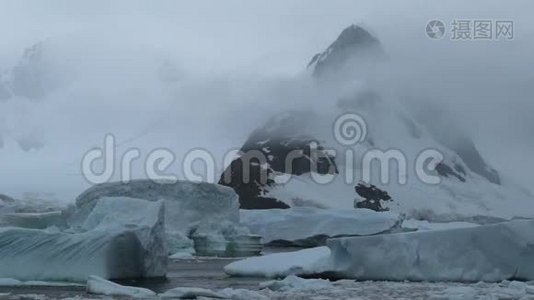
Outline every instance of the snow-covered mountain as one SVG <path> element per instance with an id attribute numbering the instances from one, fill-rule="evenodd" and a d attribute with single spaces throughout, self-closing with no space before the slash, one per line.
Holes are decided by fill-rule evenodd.
<path id="1" fill-rule="evenodd" d="M 351 208 L 355 207 L 399 211 L 412 217 L 437 221 L 466 219 L 483 222 L 496 218 L 509 218 L 534 215 L 523 209 L 534 201 L 533 197 L 502 177 L 482 156 L 473 140 L 436 107 L 420 115 L 421 106 L 407 106 L 388 93 L 367 82 L 366 74 L 379 65 L 387 65 L 386 53 L 378 39 L 362 27 L 353 25 L 344 30 L 326 50 L 314 56 L 308 67 L 317 85 L 322 85 L 326 88 L 353 86 L 342 98 L 330 99 L 331 105 L 325 104 L 320 111 L 309 107 L 274 116 L 264 124 L 253 130 L 242 148 L 243 155 L 232 162 L 220 179 L 220 183 L 231 186 L 239 194 L 242 208 L 285 208 L 293 206 L 310 206 Z M 386 182 L 379 177 L 384 173 L 379 164 L 370 164 L 370 176 L 365 177 L 368 154 L 377 150 L 384 154 L 391 149 L 404 156 L 406 169 L 394 164 L 386 171 L 391 178 Z M 348 146 L 333 133 L 337 130 L 347 130 L 340 133 L 350 135 L 350 128 L 333 128 L 337 119 L 352 112 L 365 122 L 353 130 L 365 130 L 365 138 Z M 425 150 L 440 154 L 440 163 L 430 163 L 427 158 L 419 168 L 424 168 L 428 174 L 439 179 L 439 184 L 425 183 L 417 173 L 417 164 Z M 292 150 L 302 150 L 300 158 L 294 159 L 290 169 L 285 162 Z"/>
<path id="2" fill-rule="evenodd" d="M 307 67 L 313 70 L 313 75 L 317 77 L 322 77 L 342 74 L 345 71 L 353 72 L 359 70 L 351 65 L 356 62 L 360 63 L 369 62 L 386 59 L 386 55 L 379 40 L 362 27 L 354 25 L 351 25 L 343 30 L 336 40 L 324 51 L 314 55 Z"/>

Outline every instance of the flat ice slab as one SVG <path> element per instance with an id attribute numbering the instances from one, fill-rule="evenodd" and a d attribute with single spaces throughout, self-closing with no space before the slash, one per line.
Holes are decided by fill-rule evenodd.
<path id="1" fill-rule="evenodd" d="M 145 299 L 150 298 L 156 298 L 156 293 L 148 289 L 136 287 L 126 286 L 120 285 L 116 283 L 106 280 L 97 276 L 89 276 L 87 283 L 86 289 L 88 293 L 95 294 L 105 295 L 110 296 L 125 296 L 135 298 L 141 298 Z"/>
<path id="2" fill-rule="evenodd" d="M 401 220 L 398 214 L 390 212 L 377 212 L 366 209 L 341 210 L 337 209 L 322 209 L 307 207 L 297 207 L 288 209 L 248 210 L 240 210 L 241 223 L 250 229 L 252 233 L 262 236 L 262 242 L 266 244 L 275 242 L 283 244 L 299 246 L 313 246 L 324 245 L 326 238 L 344 236 L 361 236 L 372 235 L 389 231 L 400 226 Z"/>
<path id="3" fill-rule="evenodd" d="M 281 253 L 277 253 L 263 256 L 247 258 L 243 260 L 237 261 L 225 266 L 224 271 L 231 276 L 244 276 L 274 278 L 280 278 L 291 275 L 303 275 L 319 273 L 327 269 L 327 265 L 330 254 L 330 249 L 324 246 L 291 252 Z"/>
<path id="4" fill-rule="evenodd" d="M 363 280 L 388 280 L 437 281 L 483 281 L 494 282 L 510 279 L 534 280 L 534 220 L 518 220 L 509 222 L 483 226 L 445 230 L 404 233 L 359 237 L 340 238 L 329 240 L 327 244 L 332 251 L 331 268 L 339 277 Z"/>
<path id="5" fill-rule="evenodd" d="M 478 224 L 467 222 L 429 222 L 425 220 L 405 219 L 402 224 L 402 228 L 408 231 L 421 231 L 440 230 L 444 230 L 460 228 L 476 227 L 480 225 Z"/>

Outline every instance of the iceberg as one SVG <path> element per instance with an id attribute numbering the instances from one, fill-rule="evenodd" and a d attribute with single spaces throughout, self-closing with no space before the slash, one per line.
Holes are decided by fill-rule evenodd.
<path id="1" fill-rule="evenodd" d="M 57 228 L 44 230 L 10 227 L 0 228 L 0 277 L 13 278 L 19 280 L 67 281 L 85 281 L 90 274 L 109 279 L 151 277 L 165 277 L 167 264 L 167 252 L 164 235 L 164 201 L 153 202 L 123 197 L 124 198 L 101 198 L 89 215 L 77 226 L 61 232 Z"/>
<path id="2" fill-rule="evenodd" d="M 515 220 L 513 221 L 476 227 L 429 231 L 423 231 L 361 237 L 352 237 L 332 239 L 326 242 L 332 253 L 330 269 L 336 277 L 363 280 L 428 281 L 495 282 L 512 279 L 534 280 L 534 220 Z"/>
<path id="3" fill-rule="evenodd" d="M 253 234 L 261 235 L 264 244 L 277 244 L 308 247 L 324 245 L 327 238 L 345 236 L 363 236 L 389 232 L 399 228 L 403 220 L 398 214 L 390 212 L 377 212 L 366 209 L 343 210 L 339 209 L 323 209 L 308 207 L 295 207 L 288 209 L 246 210 L 240 210 L 241 223 L 250 229 Z"/>
<path id="4" fill-rule="evenodd" d="M 203 288 L 189 287 L 177 287 L 158 295 L 162 299 L 221 299 L 244 300 L 248 300 L 252 299 L 257 300 L 267 300 L 271 298 L 263 295 L 258 292 L 250 290 L 242 289 L 227 288 L 220 290 L 212 290 Z"/>
<path id="5" fill-rule="evenodd" d="M 265 256 L 253 257 L 231 263 L 223 268 L 226 273 L 231 276 L 248 276 L 253 277 L 282 278 L 291 275 L 307 275 L 321 273 L 329 268 L 329 260 L 331 253 L 328 247 L 323 246 L 291 252 L 270 254 Z"/>
<path id="6" fill-rule="evenodd" d="M 163 200 L 165 204 L 165 232 L 168 245 L 171 253 L 180 252 L 192 248 L 193 244 L 189 238 L 191 234 L 201 226 L 214 226 L 211 224 L 232 224 L 239 228 L 239 207 L 238 196 L 231 188 L 215 184 L 201 182 L 197 183 L 182 181 L 175 182 L 171 181 L 133 180 L 127 183 L 122 182 L 106 183 L 93 186 L 76 198 L 76 212 L 68 219 L 71 225 L 80 226 L 80 220 L 84 220 L 85 216 L 91 212 L 100 198 L 107 197 L 129 197 L 143 199 L 147 201 L 154 201 Z"/>
<path id="7" fill-rule="evenodd" d="M 217 220 L 239 222 L 239 204 L 235 192 L 230 188 L 220 185 L 202 182 L 198 183 L 183 181 L 174 182 L 170 181 L 133 180 L 127 183 L 120 182 L 106 183 L 94 186 L 90 188 L 77 197 L 76 202 L 77 207 L 93 206 L 97 199 L 104 197 L 129 197 L 143 199 L 151 201 L 165 200 L 166 212 L 166 228 L 171 229 L 191 228 L 195 225 L 205 222 L 216 222 Z"/>

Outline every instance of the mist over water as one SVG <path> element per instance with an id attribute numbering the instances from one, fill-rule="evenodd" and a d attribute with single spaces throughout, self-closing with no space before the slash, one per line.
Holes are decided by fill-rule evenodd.
<path id="1" fill-rule="evenodd" d="M 179 3 L 97 2 L 78 4 L 64 1 L 34 2 L 31 6 L 13 1 L 0 3 L 0 72 L 11 70 L 20 64 L 25 49 L 41 42 L 37 81 L 43 84 L 37 97 L 15 96 L 0 102 L 0 192 L 18 196 L 30 191 L 68 201 L 88 186 L 79 172 L 82 156 L 93 147 L 102 147 L 105 135 L 111 133 L 116 137 L 118 153 L 135 146 L 145 155 L 158 147 L 172 150 L 178 159 L 194 148 L 205 148 L 221 159 L 228 150 L 240 147 L 252 131 L 273 115 L 287 110 L 306 109 L 322 112 L 334 109 L 338 99 L 362 89 L 371 88 L 380 92 L 387 101 L 403 103 L 410 110 L 417 106 L 431 120 L 437 114 L 473 138 L 485 159 L 506 177 L 530 189 L 534 183 L 529 171 L 534 167 L 532 134 L 534 123 L 530 117 L 534 112 L 533 40 L 534 28 L 528 12 L 534 5 L 527 1 L 498 2 L 492 1 L 429 3 L 422 1 L 387 2 L 349 1 L 310 4 L 306 1 L 255 3 L 240 1 Z M 379 39 L 388 57 L 387 61 L 358 79 L 319 84 L 312 79 L 306 65 L 315 53 L 322 51 L 351 23 L 361 24 Z M 460 18 L 473 19 L 477 18 L 514 20 L 516 35 L 512 41 L 471 41 L 431 40 L 424 34 L 427 20 L 440 19 L 447 23 Z M 134 173 L 141 177 L 141 163 L 134 164 Z M 426 112 L 424 106 L 413 103 L 424 103 L 435 110 Z"/>

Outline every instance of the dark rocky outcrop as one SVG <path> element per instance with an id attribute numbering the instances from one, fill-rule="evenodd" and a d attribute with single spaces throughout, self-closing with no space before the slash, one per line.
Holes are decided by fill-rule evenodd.
<path id="1" fill-rule="evenodd" d="M 219 183 L 233 188 L 235 192 L 239 195 L 240 209 L 262 209 L 279 208 L 284 209 L 290 207 L 286 204 L 271 197 L 264 196 L 268 193 L 268 188 L 274 185 L 274 181 L 272 180 L 273 170 L 267 167 L 262 167 L 258 159 L 252 158 L 250 154 L 243 154 L 242 156 L 234 160 L 221 176 Z"/>
<path id="2" fill-rule="evenodd" d="M 368 184 L 364 182 L 360 182 L 355 188 L 356 193 L 364 199 L 355 199 L 355 208 L 363 208 L 370 209 L 376 211 L 388 211 L 389 209 L 382 206 L 382 202 L 388 202 L 393 201 L 387 192 L 382 190 L 371 184 Z"/>
<path id="3" fill-rule="evenodd" d="M 455 164 L 455 165 L 454 169 L 448 166 L 448 165 L 444 163 L 440 163 L 436 165 L 435 169 L 438 174 L 439 175 L 443 177 L 451 177 L 449 176 L 455 177 L 462 182 L 466 182 L 465 175 L 465 171 L 461 165 Z M 463 176 L 459 174 L 462 172 Z"/>
<path id="4" fill-rule="evenodd" d="M 462 159 L 469 169 L 475 173 L 480 175 L 485 178 L 489 181 L 496 184 L 501 184 L 501 180 L 498 171 L 490 167 L 482 157 L 480 153 L 477 149 L 473 141 L 466 137 L 462 137 L 460 141 L 454 144 L 450 145 L 450 148 L 456 152 Z"/>
<path id="5" fill-rule="evenodd" d="M 294 130 L 298 130 L 294 120 L 305 116 L 299 113 L 290 113 L 284 116 L 278 116 L 268 121 L 264 126 L 257 129 L 252 133 L 240 150 L 241 155 L 230 164 L 221 176 L 219 183 L 233 188 L 239 196 L 241 209 L 290 208 L 287 204 L 269 196 L 269 189 L 275 186 L 274 176 L 278 173 L 296 175 L 301 175 L 312 172 L 323 174 L 334 174 L 338 172 L 335 162 L 335 157 L 328 153 L 320 143 L 310 136 L 302 135 L 293 135 Z"/>
<path id="6" fill-rule="evenodd" d="M 415 101 L 412 106 L 417 108 L 415 116 L 419 122 L 423 124 L 432 136 L 441 144 L 456 153 L 461 159 L 467 168 L 474 173 L 486 178 L 489 182 L 501 185 L 501 179 L 498 171 L 491 167 L 484 159 L 471 138 L 458 126 L 454 124 L 454 115 L 442 108 L 430 103 L 422 101 Z M 466 170 L 463 170 L 463 175 L 466 175 Z"/>

